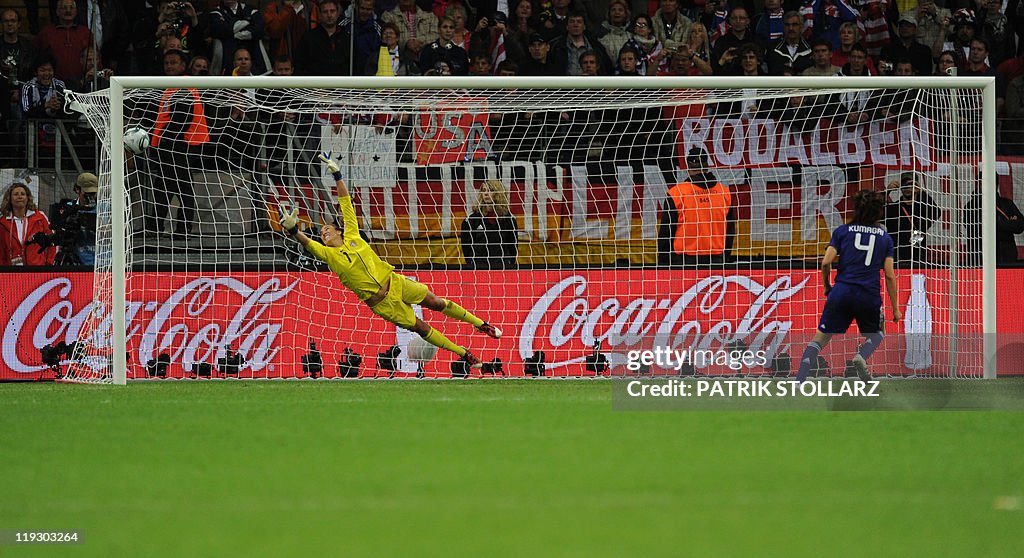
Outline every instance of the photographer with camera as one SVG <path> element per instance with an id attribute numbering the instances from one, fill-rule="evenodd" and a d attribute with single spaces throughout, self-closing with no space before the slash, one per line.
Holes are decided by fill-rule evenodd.
<path id="1" fill-rule="evenodd" d="M 52 246 L 30 246 L 38 235 L 52 235 L 48 218 L 36 206 L 31 192 L 25 184 L 16 181 L 6 190 L 0 203 L 0 266 L 30 266 L 53 265 L 57 250 Z"/>
<path id="2" fill-rule="evenodd" d="M 60 251 L 57 264 L 94 266 L 96 238 L 96 210 L 98 186 L 98 178 L 94 173 L 84 172 L 77 177 L 74 187 L 77 199 L 73 200 L 65 199 L 51 207 L 51 215 L 53 219 L 53 228 L 59 241 Z"/>
<path id="3" fill-rule="evenodd" d="M 908 267 L 912 264 L 920 265 L 926 261 L 923 250 L 926 244 L 925 233 L 941 218 L 941 212 L 934 200 L 926 192 L 920 175 L 915 172 L 903 172 L 899 181 L 887 184 L 886 192 L 888 201 L 885 211 L 884 225 L 895 242 L 897 267 Z M 898 200 L 892 200 L 898 191 Z"/>

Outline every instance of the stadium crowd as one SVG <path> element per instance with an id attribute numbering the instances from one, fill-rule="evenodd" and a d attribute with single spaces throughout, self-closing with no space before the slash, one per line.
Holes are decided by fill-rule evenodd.
<path id="1" fill-rule="evenodd" d="M 120 2 L 109 0 L 49 0 L 49 22 L 44 25 L 37 1 L 24 10 L 8 8 L 0 11 L 0 90 L 11 102 L 0 103 L 1 145 L 24 145 L 26 120 L 74 118 L 63 103 L 66 91 L 89 92 L 107 88 L 111 75 L 465 75 L 498 76 L 654 75 L 897 76 L 956 74 L 996 76 L 1004 153 L 1024 152 L 1024 95 L 1024 6 L 1020 0 L 595 0 L 278 0 L 242 2 L 237 0 Z M 173 176 L 196 146 L 188 140 L 176 152 L 178 159 L 154 160 L 166 184 L 154 184 L 146 229 L 162 230 L 169 195 L 181 198 L 175 234 L 186 235 L 194 206 L 191 178 Z M 224 124 L 244 128 L 244 114 L 210 115 L 210 129 L 195 133 L 214 144 Z M 738 103 L 720 103 L 734 117 L 752 111 L 799 111 L 799 107 L 764 104 L 760 107 Z M 869 98 L 834 104 L 847 119 L 861 118 L 868 111 Z M 38 128 L 38 144 L 51 147 L 58 130 L 45 123 Z M 585 111 L 567 115 L 571 126 L 589 126 Z M 12 150 L 4 156 L 3 166 L 18 166 L 19 152 Z M 639 131 L 618 128 L 607 137 L 632 137 Z M 623 121 L 633 123 L 651 120 L 643 114 L 629 113 Z M 622 145 L 616 156 L 634 158 L 629 145 Z M 899 99 L 887 99 L 886 106 L 898 111 Z M 514 119 L 517 115 L 493 115 L 498 119 Z"/>
<path id="2" fill-rule="evenodd" d="M 894 75 L 899 62 L 910 62 L 914 75 L 930 75 L 938 71 L 943 53 L 948 53 L 961 75 L 997 75 L 1008 84 L 1024 73 L 1020 33 L 1024 33 L 1024 8 L 1019 0 L 662 0 L 274 0 L 246 2 L 236 0 L 120 2 L 96 0 L 51 0 L 50 23 L 41 27 L 37 2 L 24 24 L 19 9 L 3 10 L 0 67 L 10 83 L 31 95 L 20 104 L 21 111 L 48 110 L 34 89 L 85 90 L 99 86 L 114 72 L 124 75 L 158 75 L 167 73 L 165 54 L 181 52 L 187 74 L 270 73 L 272 61 L 286 57 L 293 62 L 296 75 L 376 75 L 380 46 L 388 46 L 394 73 L 407 74 L 495 75 L 503 71 L 520 75 L 667 75 L 742 75 L 742 49 L 757 57 L 758 73 L 769 75 Z M 589 71 L 580 62 L 581 55 L 593 53 L 598 67 Z M 817 47 L 831 51 L 828 65 L 813 55 Z M 251 69 L 237 63 L 240 50 L 247 53 Z M 41 69 L 43 61 L 50 63 L 52 73 Z"/>

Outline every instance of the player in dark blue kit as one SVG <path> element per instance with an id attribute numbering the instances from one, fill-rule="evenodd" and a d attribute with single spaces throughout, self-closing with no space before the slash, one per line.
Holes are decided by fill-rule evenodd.
<path id="1" fill-rule="evenodd" d="M 884 216 L 885 198 L 883 194 L 870 190 L 861 190 L 854 195 L 854 215 L 851 223 L 839 226 L 833 233 L 822 260 L 821 271 L 826 299 L 817 332 L 801 358 L 797 380 L 804 381 L 822 349 L 834 334 L 845 333 L 854 319 L 859 329 L 866 338 L 852 362 L 862 380 L 871 379 L 866 362 L 884 339 L 879 271 L 883 269 L 894 322 L 903 318 L 898 306 L 894 268 L 894 241 L 879 223 Z M 838 256 L 839 262 L 835 285 L 831 286 L 831 269 Z"/>

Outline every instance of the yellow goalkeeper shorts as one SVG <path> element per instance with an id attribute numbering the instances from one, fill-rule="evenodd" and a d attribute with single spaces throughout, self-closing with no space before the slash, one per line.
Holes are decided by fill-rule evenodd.
<path id="1" fill-rule="evenodd" d="M 428 293 L 428 286 L 393 272 L 390 278 L 390 284 L 388 293 L 383 300 L 370 308 L 374 313 L 390 322 L 406 329 L 411 329 L 415 324 L 417 318 L 411 306 L 413 304 L 420 304 Z"/>

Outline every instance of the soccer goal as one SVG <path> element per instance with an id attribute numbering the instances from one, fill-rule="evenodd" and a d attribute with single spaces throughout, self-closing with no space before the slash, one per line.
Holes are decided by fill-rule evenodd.
<path id="1" fill-rule="evenodd" d="M 825 300 L 818 266 L 833 229 L 850 219 L 852 195 L 863 188 L 884 191 L 889 198 L 884 222 L 896 242 L 899 321 L 893 321 L 881 281 L 886 337 L 868 365 L 880 377 L 995 377 L 994 84 L 990 78 L 286 78 L 270 77 L 190 78 L 114 77 L 108 92 L 72 96 L 103 142 L 94 309 L 78 329 L 66 379 L 117 383 L 142 378 L 320 378 L 577 377 L 639 375 L 790 376 L 815 329 Z M 414 334 L 379 317 L 328 268 L 280 230 L 280 208 L 299 208 L 300 230 L 318 241 L 323 226 L 341 221 L 333 177 L 318 156 L 323 152 L 339 165 L 352 199 L 360 236 L 397 272 L 503 330 L 494 340 L 468 324 L 413 303 L 415 315 L 485 362 L 481 369 L 465 367 L 452 352 L 425 350 Z M 823 351 L 816 374 L 843 377 L 861 339 L 855 325 Z M 685 356 L 646 362 L 642 356 L 661 349 Z"/>

